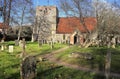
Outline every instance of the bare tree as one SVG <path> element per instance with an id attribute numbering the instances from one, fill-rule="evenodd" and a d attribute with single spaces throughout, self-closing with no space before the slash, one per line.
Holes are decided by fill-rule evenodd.
<path id="1" fill-rule="evenodd" d="M 6 26 L 9 26 L 10 19 L 11 7 L 12 0 L 0 0 L 1 5 L 0 6 L 1 16 L 3 20 L 3 24 L 4 24 L 2 29 L 3 35 L 3 40 L 4 40 L 6 32 L 5 31 Z"/>
<path id="2" fill-rule="evenodd" d="M 94 1 L 95 12 L 96 16 L 95 16 L 97 21 L 97 25 L 96 29 L 98 33 L 99 39 L 97 39 L 102 41 L 100 42 L 103 46 L 104 45 L 110 44 L 109 43 L 108 44 L 109 40 L 107 40 L 107 37 L 111 39 L 115 36 L 115 35 L 120 33 L 118 29 L 120 28 L 120 22 L 119 24 L 120 17 L 119 12 L 118 12 L 116 7 L 108 3 L 104 2 L 96 1 L 95 3 Z"/>
<path id="3" fill-rule="evenodd" d="M 111 52 L 110 48 L 114 43 L 115 45 L 115 41 L 112 40 L 113 39 L 115 40 L 116 36 L 120 33 L 118 29 L 120 28 L 120 22 L 119 24 L 120 16 L 119 11 L 117 7 L 115 6 L 116 4 L 113 5 L 109 3 L 97 1 L 94 3 L 95 8 L 97 23 L 97 28 L 96 26 L 98 33 L 99 38 L 97 39 L 102 41 L 100 43 L 103 45 L 101 46 L 106 45 L 108 46 L 108 50 L 106 54 L 105 63 L 105 73 L 106 79 L 107 79 L 111 78 L 108 76 L 110 76 L 111 60 Z"/>
<path id="4" fill-rule="evenodd" d="M 87 31 L 87 35 L 86 39 L 91 40 L 89 41 L 86 40 L 84 44 L 83 43 L 83 47 L 88 47 L 92 42 L 93 36 L 97 41 L 101 41 L 99 43 L 103 45 L 107 45 L 108 46 L 108 50 L 106 54 L 105 71 L 106 79 L 109 79 L 110 72 L 111 56 L 111 51 L 109 49 L 112 45 L 113 44 L 112 39 L 116 37 L 120 33 L 119 28 L 120 30 L 120 22 L 119 24 L 120 16 L 120 12 L 119 8 L 120 10 L 120 5 L 118 3 L 120 2 L 115 2 L 118 1 L 120 0 L 113 0 L 115 1 L 113 4 L 108 2 L 103 2 L 99 0 L 94 0 L 91 2 L 89 3 L 93 4 L 93 6 L 92 8 L 89 4 L 88 6 L 91 8 L 87 8 L 87 7 L 85 4 L 83 8 L 82 9 L 83 1 L 86 3 L 90 1 L 89 0 L 85 1 L 87 0 L 67 0 L 70 2 L 64 1 L 62 1 L 60 2 L 62 10 L 64 11 L 66 15 L 72 16 L 76 16 L 80 18 L 80 21 L 86 30 Z M 85 15 L 84 14 L 87 14 L 88 17 L 88 14 L 86 13 L 88 11 L 89 14 L 91 13 L 95 14 L 93 15 L 96 19 L 97 23 L 95 29 L 93 33 L 91 32 L 86 28 L 84 19 Z M 86 9 L 89 9 L 87 11 L 86 11 Z M 90 11 L 91 9 L 93 11 Z"/>
<path id="5" fill-rule="evenodd" d="M 86 47 L 90 46 L 93 42 L 97 40 L 98 41 L 99 39 L 96 37 L 103 38 L 101 39 L 100 39 L 101 41 L 105 41 L 103 40 L 108 38 L 104 38 L 102 37 L 106 35 L 108 36 L 110 34 L 116 35 L 115 34 L 120 32 L 118 31 L 119 25 L 119 13 L 118 11 L 114 11 L 117 9 L 112 6 L 109 6 L 111 5 L 104 2 L 102 2 L 98 0 L 94 1 L 88 0 L 69 0 L 65 1 L 67 0 L 63 1 L 65 0 L 60 0 L 60 6 L 62 10 L 67 16 L 68 17 L 75 17 L 79 18 L 80 22 L 85 30 L 86 30 L 86 35 L 85 39 L 86 39 L 82 46 L 85 47 Z M 96 25 L 94 29 L 94 31 L 89 30 L 86 25 L 85 20 L 86 17 L 95 17 L 96 19 Z M 107 40 L 106 41 L 107 43 Z"/>
<path id="6" fill-rule="evenodd" d="M 43 42 L 44 41 L 48 39 L 48 38 L 51 34 L 50 23 L 45 15 L 42 15 L 36 18 L 38 19 L 35 21 L 37 21 L 36 24 L 38 35 L 38 42 L 40 46 Z"/>
<path id="7" fill-rule="evenodd" d="M 32 11 L 34 10 L 32 0 L 19 0 L 21 1 L 14 0 L 12 7 L 12 11 L 11 15 L 12 13 L 11 17 L 11 21 L 13 25 L 18 25 L 19 26 L 18 39 L 19 40 L 21 36 L 22 26 L 26 24 L 31 24 L 29 23 L 33 22 L 34 19 L 33 16 L 34 15 Z"/>
<path id="8" fill-rule="evenodd" d="M 52 34 L 55 29 L 54 27 L 57 27 L 55 26 L 56 24 L 56 16 L 55 18 L 56 14 L 57 13 L 53 13 L 56 12 L 56 8 L 54 7 L 49 6 L 45 7 L 47 6 L 43 6 L 39 7 L 39 5 L 36 10 L 36 16 L 34 25 L 33 32 L 32 42 L 37 41 L 39 42 L 39 46 L 40 45 L 47 42 L 51 40 L 52 42 L 52 37 L 53 39 Z"/>
<path id="9" fill-rule="evenodd" d="M 86 16 L 87 17 L 91 17 L 94 16 L 94 12 L 92 11 L 94 11 L 92 7 L 91 2 L 90 0 L 66 0 L 68 1 L 64 0 L 60 0 L 60 6 L 61 8 L 67 16 L 68 17 L 72 17 L 70 16 L 74 17 L 79 18 L 80 23 L 81 23 L 83 28 L 85 29 L 86 33 L 85 42 L 80 46 L 85 47 L 89 47 L 87 46 L 91 45 L 92 41 L 93 43 L 93 38 L 90 37 L 92 37 L 96 38 L 94 40 L 96 39 L 97 35 L 96 31 L 93 32 L 87 28 L 85 21 Z"/>

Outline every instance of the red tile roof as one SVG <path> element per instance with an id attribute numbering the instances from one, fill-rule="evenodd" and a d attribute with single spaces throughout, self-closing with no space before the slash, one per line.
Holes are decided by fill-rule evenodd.
<path id="1" fill-rule="evenodd" d="M 57 33 L 64 33 L 62 34 L 68 33 L 66 34 L 72 33 L 77 29 L 78 29 L 82 32 L 86 32 L 85 28 L 83 26 L 80 22 L 80 19 L 78 18 L 72 17 L 68 17 L 70 18 L 59 18 L 59 21 L 57 27 Z M 89 31 L 93 31 L 96 25 L 96 19 L 92 17 L 88 17 L 90 18 L 85 18 L 85 24 L 87 28 Z"/>
<path id="2" fill-rule="evenodd" d="M 4 29 L 2 28 L 7 29 L 10 27 L 3 23 L 0 23 L 0 29 Z"/>

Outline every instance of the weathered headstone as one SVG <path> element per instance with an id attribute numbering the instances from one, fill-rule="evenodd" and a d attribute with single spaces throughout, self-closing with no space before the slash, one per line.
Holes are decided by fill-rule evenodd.
<path id="1" fill-rule="evenodd" d="M 19 45 L 19 41 L 17 40 L 15 40 L 15 45 L 18 46 Z"/>
<path id="2" fill-rule="evenodd" d="M 1 46 L 1 50 L 4 50 L 4 46 L 2 44 Z"/>
<path id="3" fill-rule="evenodd" d="M 38 40 L 39 46 L 39 47 L 42 46 L 42 40 Z"/>
<path id="4" fill-rule="evenodd" d="M 23 41 L 21 39 L 19 42 L 19 45 L 22 49 L 23 45 Z"/>
<path id="5" fill-rule="evenodd" d="M 35 78 L 37 73 L 36 70 L 36 62 L 37 64 L 35 57 L 31 56 L 27 56 L 29 57 L 24 58 L 22 62 L 21 63 L 21 72 L 20 70 L 21 74 L 21 79 L 34 79 Z"/>
<path id="6" fill-rule="evenodd" d="M 10 45 L 9 48 L 9 53 L 13 53 L 13 45 Z"/>
<path id="7" fill-rule="evenodd" d="M 21 47 L 22 53 L 21 53 L 20 57 L 25 57 L 26 53 L 25 51 L 26 45 L 25 38 L 23 38 L 23 39 L 19 41 L 19 46 Z"/>
<path id="8" fill-rule="evenodd" d="M 1 50 L 4 50 L 4 44 L 3 46 L 4 40 L 1 40 L 1 45 L 2 43 L 1 48 Z"/>

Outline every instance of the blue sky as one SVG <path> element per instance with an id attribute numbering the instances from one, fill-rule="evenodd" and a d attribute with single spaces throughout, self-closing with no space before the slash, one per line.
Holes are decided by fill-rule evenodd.
<path id="1" fill-rule="evenodd" d="M 34 0 L 33 0 L 34 4 L 35 7 L 39 5 L 41 6 L 48 5 L 48 4 L 51 5 L 58 6 L 57 2 L 60 0 Z M 114 1 L 115 0 L 98 0 L 101 1 L 105 1 L 110 2 L 110 3 Z M 63 16 L 64 18 L 64 13 L 60 11 L 59 14 L 59 16 Z M 116 0 L 118 1 L 120 0 Z M 49 3 L 47 2 L 49 1 Z"/>
<path id="2" fill-rule="evenodd" d="M 48 5 L 48 1 L 49 1 L 49 5 L 59 6 L 57 4 L 57 2 L 60 0 L 33 0 L 34 4 L 35 7 L 39 5 L 42 6 L 44 5 Z M 65 16 L 63 12 L 60 11 L 59 14 L 59 16 L 64 17 Z M 101 0 L 99 1 L 104 1 L 113 2 L 115 0 Z M 119 1 L 120 1 L 120 0 L 116 0 Z M 2 19 L 1 17 L 0 20 Z"/>
<path id="3" fill-rule="evenodd" d="M 48 5 L 48 1 L 49 1 L 49 5 L 51 5 L 58 6 L 57 2 L 60 0 L 33 0 L 35 7 L 40 5 L 41 6 Z M 59 16 L 64 17 L 65 16 L 64 12 L 59 11 Z"/>
<path id="4" fill-rule="evenodd" d="M 49 1 L 49 5 L 56 5 L 57 1 L 60 1 L 58 0 L 33 0 L 33 1 L 36 7 L 36 5 L 48 5 L 48 1 Z M 113 2 L 115 0 L 98 0 L 100 1 L 104 1 Z M 116 0 L 118 1 L 120 0 Z"/>
<path id="5" fill-rule="evenodd" d="M 56 1 L 58 0 L 33 0 L 34 2 L 34 4 L 35 6 L 40 5 L 48 5 L 48 1 L 49 1 L 49 5 L 56 5 Z"/>

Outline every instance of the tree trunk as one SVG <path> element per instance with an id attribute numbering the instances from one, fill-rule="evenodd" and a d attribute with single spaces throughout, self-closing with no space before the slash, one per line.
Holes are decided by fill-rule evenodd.
<path id="1" fill-rule="evenodd" d="M 108 50 L 110 49 L 108 49 L 106 57 L 105 69 L 105 73 L 106 79 L 109 79 L 110 74 L 110 70 L 111 58 L 111 51 Z"/>
<path id="2" fill-rule="evenodd" d="M 109 42 L 108 45 L 108 50 L 106 55 L 105 64 L 105 73 L 106 79 L 110 79 L 110 71 L 111 59 L 111 50 L 109 49 L 111 45 L 111 42 Z"/>
<path id="3" fill-rule="evenodd" d="M 34 39 L 33 33 L 32 36 L 31 42 L 32 42 L 36 41 Z"/>
<path id="4" fill-rule="evenodd" d="M 20 26 L 18 34 L 18 42 L 20 40 L 21 34 L 21 30 L 22 30 L 21 26 Z"/>
<path id="5" fill-rule="evenodd" d="M 18 40 L 20 40 L 22 28 L 24 17 L 26 7 L 24 7 L 21 15 L 21 20 L 20 27 L 18 35 Z"/>
<path id="6" fill-rule="evenodd" d="M 24 58 L 26 54 L 25 50 L 25 46 L 26 42 L 25 44 L 25 38 L 23 38 L 22 42 L 23 40 L 22 52 L 22 57 Z"/>
<path id="7" fill-rule="evenodd" d="M 12 0 L 9 0 L 9 7 L 7 19 L 7 25 L 9 25 L 10 19 L 11 7 Z"/>

